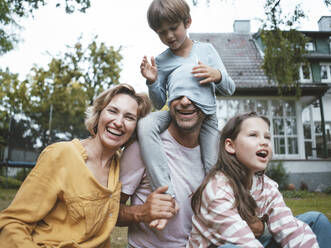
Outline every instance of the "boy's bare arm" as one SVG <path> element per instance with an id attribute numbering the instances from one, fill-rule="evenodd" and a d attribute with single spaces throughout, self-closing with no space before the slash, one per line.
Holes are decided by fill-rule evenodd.
<path id="1" fill-rule="evenodd" d="M 150 64 L 146 56 L 144 56 L 140 66 L 141 73 L 143 77 L 145 77 L 148 81 L 149 83 L 153 83 L 156 81 L 157 77 L 157 66 L 154 57 L 151 57 L 151 62 Z"/>
<path id="2" fill-rule="evenodd" d="M 125 204 L 129 197 L 128 195 L 121 193 L 121 202 L 117 224 L 119 226 L 127 226 L 135 222 L 137 223 L 140 222 L 150 223 L 152 221 L 156 219 L 169 219 L 173 217 L 176 213 L 175 209 L 175 205 L 172 197 L 168 194 L 164 194 L 168 188 L 167 185 L 159 188 L 149 195 L 145 203 L 141 205 L 135 205 L 129 206 Z"/>
<path id="3" fill-rule="evenodd" d="M 202 84 L 210 83 L 213 82 L 217 83 L 221 81 L 222 77 L 222 76 L 221 72 L 217 69 L 211 67 L 207 65 L 206 65 L 199 61 L 197 66 L 193 67 L 192 72 L 194 75 L 194 77 L 200 78 L 204 78 L 199 82 Z"/>

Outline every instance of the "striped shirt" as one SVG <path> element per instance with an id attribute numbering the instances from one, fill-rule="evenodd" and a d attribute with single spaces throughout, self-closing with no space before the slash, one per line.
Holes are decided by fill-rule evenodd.
<path id="1" fill-rule="evenodd" d="M 210 180 L 202 194 L 202 202 L 199 214 L 192 217 L 193 226 L 187 247 L 192 248 L 203 248 L 213 244 L 218 246 L 227 243 L 235 244 L 241 247 L 263 247 L 261 243 L 256 238 L 246 222 L 240 216 L 236 208 L 234 208 L 235 196 L 228 179 L 223 173 L 219 172 Z M 250 192 L 257 204 L 258 208 L 256 211 L 257 216 L 261 217 L 266 214 L 268 217 L 267 226 L 274 239 L 283 247 L 291 247 L 312 248 L 319 247 L 316 240 L 316 237 L 308 225 L 295 218 L 290 209 L 286 206 L 282 196 L 278 189 L 277 183 L 264 175 L 264 186 L 262 182 L 262 177 L 254 176 L 252 186 Z"/>

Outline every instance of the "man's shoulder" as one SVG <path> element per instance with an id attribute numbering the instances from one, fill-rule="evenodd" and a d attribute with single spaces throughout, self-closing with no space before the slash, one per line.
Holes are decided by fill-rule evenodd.
<path id="1" fill-rule="evenodd" d="M 121 164 L 128 162 L 135 161 L 141 159 L 140 148 L 138 141 L 135 141 L 132 143 L 127 147 L 126 147 L 122 153 L 121 158 Z"/>

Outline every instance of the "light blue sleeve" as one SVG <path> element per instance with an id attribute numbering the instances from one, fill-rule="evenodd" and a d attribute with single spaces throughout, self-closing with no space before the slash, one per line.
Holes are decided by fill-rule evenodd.
<path id="1" fill-rule="evenodd" d="M 156 62 L 158 70 L 157 80 L 153 83 L 151 85 L 148 81 L 147 83 L 148 91 L 149 92 L 149 96 L 155 108 L 160 109 L 166 104 L 167 98 L 167 74 L 162 70 L 162 66 L 159 63 L 158 59 L 156 57 Z"/>
<path id="2" fill-rule="evenodd" d="M 215 48 L 209 42 L 210 47 L 209 51 L 209 55 L 211 64 L 210 66 L 219 70 L 221 71 L 222 77 L 221 81 L 219 83 L 215 83 L 216 89 L 223 95 L 233 95 L 233 94 L 235 90 L 235 84 L 231 77 L 229 76 L 223 63 Z"/>

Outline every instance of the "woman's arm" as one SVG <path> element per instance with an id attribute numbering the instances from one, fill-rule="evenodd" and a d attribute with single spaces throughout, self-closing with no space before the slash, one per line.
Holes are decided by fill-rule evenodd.
<path id="1" fill-rule="evenodd" d="M 51 158 L 48 155 L 50 148 L 46 148 L 44 152 L 40 156 L 35 167 L 30 173 L 23 183 L 9 207 L 0 213 L 0 242 L 2 248 L 8 247 L 23 247 L 25 248 L 40 247 L 32 241 L 31 233 L 32 233 L 37 222 L 43 219 L 54 206 L 56 202 L 58 193 L 58 189 L 54 178 L 56 178 L 56 166 L 52 166 Z"/>

